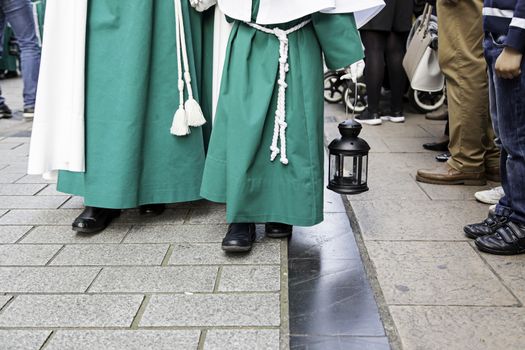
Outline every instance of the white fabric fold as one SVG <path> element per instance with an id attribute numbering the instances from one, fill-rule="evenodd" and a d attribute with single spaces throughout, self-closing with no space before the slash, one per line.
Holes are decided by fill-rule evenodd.
<path id="1" fill-rule="evenodd" d="M 384 0 L 288 0 L 284 1 L 280 0 L 260 0 L 259 11 L 256 23 L 262 25 L 284 23 L 292 21 L 316 12 L 320 12 L 332 14 L 347 13 L 354 13 L 358 28 L 365 24 L 378 13 L 385 5 Z M 218 0 L 218 4 L 222 11 L 229 17 L 246 22 L 251 22 L 252 1 L 248 0 Z"/>
<path id="2" fill-rule="evenodd" d="M 77 172 L 85 172 L 85 150 L 84 101 L 86 29 L 88 0 L 48 0 L 46 8 L 44 33 L 39 81 L 35 109 L 28 168 L 28 174 L 41 175 L 48 179 L 55 178 L 57 170 L 67 170 Z"/>

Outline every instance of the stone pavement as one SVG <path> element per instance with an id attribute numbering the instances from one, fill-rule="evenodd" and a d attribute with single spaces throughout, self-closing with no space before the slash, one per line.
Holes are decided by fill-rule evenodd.
<path id="1" fill-rule="evenodd" d="M 422 144 L 442 135 L 445 123 L 426 121 L 423 116 L 408 113 L 406 124 L 384 123 L 380 126 L 365 126 L 362 136 L 371 144 L 369 192 L 356 196 L 348 196 L 351 215 L 355 222 L 362 255 L 382 313 L 382 317 L 394 349 L 416 350 L 484 350 L 514 350 L 525 349 L 525 256 L 503 257 L 479 253 L 471 241 L 464 236 L 462 228 L 465 224 L 479 221 L 487 216 L 488 206 L 475 202 L 473 193 L 489 187 L 444 186 L 422 184 L 415 181 L 416 169 L 436 167 L 435 152 L 424 151 Z M 337 136 L 337 122 L 345 119 L 343 107 L 339 105 L 327 105 L 326 137 L 328 141 Z"/>

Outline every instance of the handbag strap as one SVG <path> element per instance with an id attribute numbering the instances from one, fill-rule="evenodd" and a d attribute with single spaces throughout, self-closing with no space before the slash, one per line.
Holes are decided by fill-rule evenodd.
<path id="1" fill-rule="evenodd" d="M 428 33 L 429 28 L 430 24 L 430 20 L 432 16 L 433 6 L 428 3 L 425 6 L 422 16 L 422 21 L 421 21 L 417 31 L 420 32 L 420 31 L 424 31 L 424 33 L 423 38 L 424 36 L 425 38 Z"/>

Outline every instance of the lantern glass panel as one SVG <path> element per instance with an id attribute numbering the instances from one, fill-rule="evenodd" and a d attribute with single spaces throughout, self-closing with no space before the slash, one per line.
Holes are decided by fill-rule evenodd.
<path id="1" fill-rule="evenodd" d="M 330 158 L 329 162 L 330 166 L 329 173 L 329 179 L 332 180 L 337 177 L 337 178 L 340 177 L 339 174 L 338 166 L 339 162 L 339 157 L 338 155 L 330 154 Z"/>

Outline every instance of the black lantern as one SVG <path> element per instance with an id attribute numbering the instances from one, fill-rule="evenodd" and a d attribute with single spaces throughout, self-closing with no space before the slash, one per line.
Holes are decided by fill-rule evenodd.
<path id="1" fill-rule="evenodd" d="M 353 120 L 347 120 L 339 124 L 338 128 L 342 137 L 332 141 L 329 146 L 329 178 L 328 189 L 341 194 L 357 194 L 368 191 L 367 181 L 368 175 L 368 156 L 370 147 L 366 141 L 358 137 L 362 129 L 362 125 Z"/>

